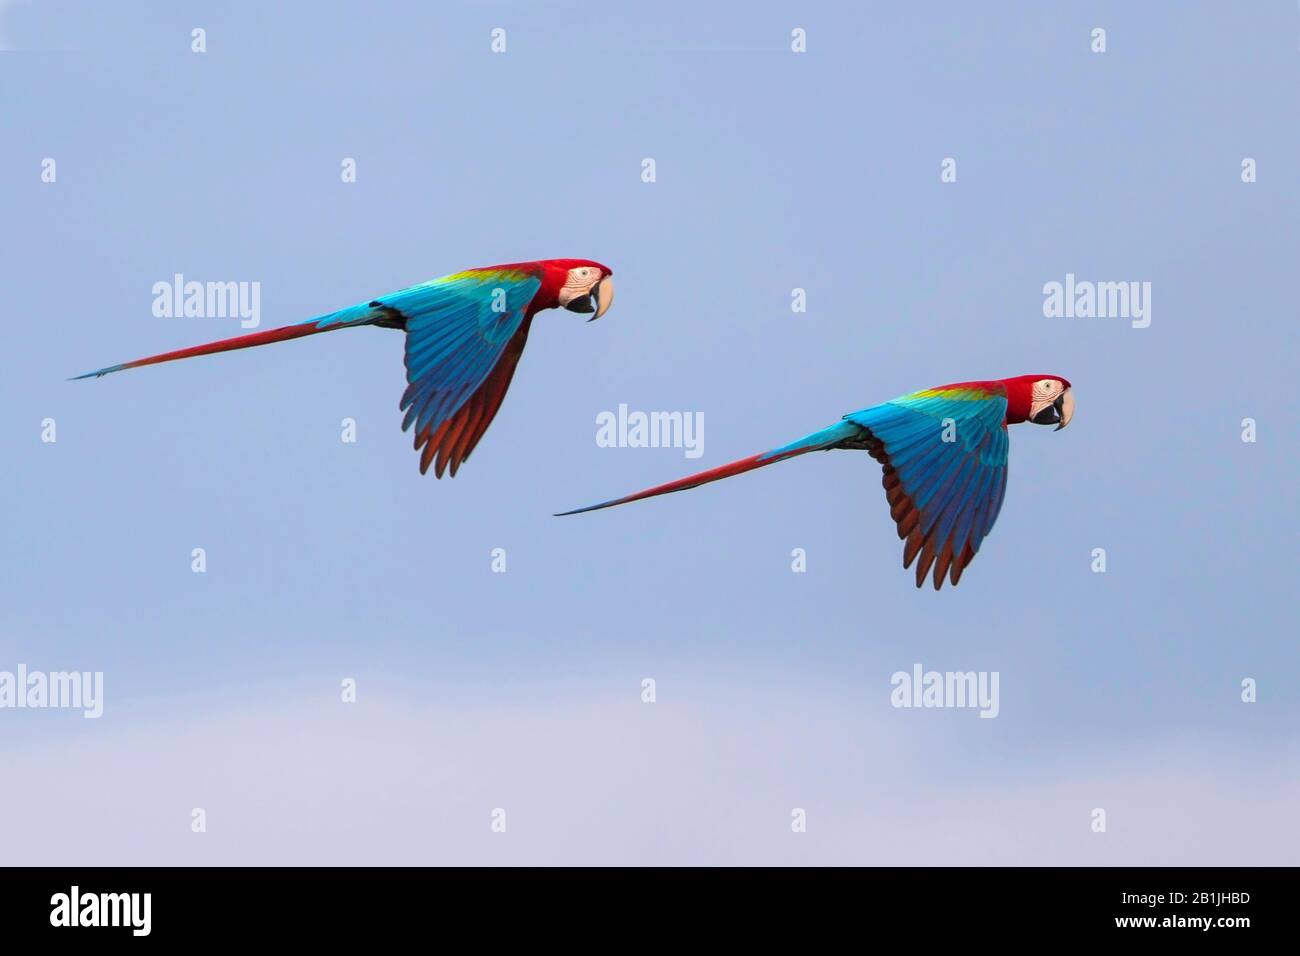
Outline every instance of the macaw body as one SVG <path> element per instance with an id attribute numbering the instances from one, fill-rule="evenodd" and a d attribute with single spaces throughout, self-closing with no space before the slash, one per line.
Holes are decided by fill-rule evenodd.
<path id="1" fill-rule="evenodd" d="M 904 545 L 903 568 L 916 561 L 916 583 L 919 588 L 933 567 L 933 587 L 938 590 L 947 576 L 955 587 L 994 524 L 1002 505 L 1007 481 L 1008 425 L 1027 422 L 1065 427 L 1073 416 L 1074 402 L 1069 381 L 1056 376 L 1029 375 L 1006 379 L 958 383 L 919 391 L 844 416 L 839 422 L 779 448 L 617 499 L 562 513 L 568 516 L 696 487 L 814 451 L 837 449 L 865 450 L 882 465 L 886 499 Z"/>
<path id="2" fill-rule="evenodd" d="M 407 386 L 400 403 L 404 431 L 414 427 L 414 447 L 421 452 L 420 469 L 424 474 L 436 458 L 435 476 L 441 478 L 446 469 L 452 477 L 482 437 L 502 403 L 527 339 L 533 318 L 541 310 L 560 307 L 600 318 L 613 302 L 612 269 L 586 259 L 552 259 L 472 269 L 439 278 L 300 323 L 149 357 L 89 372 L 76 378 L 98 377 L 125 369 L 273 343 L 338 329 L 366 326 L 401 329 L 406 333 L 405 359 Z"/>

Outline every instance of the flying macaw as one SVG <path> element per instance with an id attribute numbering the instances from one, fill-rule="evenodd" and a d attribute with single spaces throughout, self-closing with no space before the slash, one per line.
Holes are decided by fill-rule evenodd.
<path id="1" fill-rule="evenodd" d="M 404 431 L 415 425 L 414 448 L 421 451 L 420 471 L 425 474 L 436 455 L 435 475 L 440 479 L 447 468 L 453 477 L 487 429 L 499 409 L 525 345 L 533 317 L 539 311 L 559 307 L 578 313 L 591 314 L 590 322 L 604 315 L 613 302 L 612 269 L 587 259 L 552 259 L 471 269 L 433 280 L 296 324 L 149 357 L 76 376 L 79 380 L 146 365 L 272 343 L 347 327 L 374 326 L 404 330 L 407 386 L 400 403 Z"/>
<path id="2" fill-rule="evenodd" d="M 883 466 L 883 487 L 900 539 L 904 539 L 903 566 L 907 569 L 917 557 L 916 584 L 919 589 L 932 566 L 934 590 L 940 589 L 946 574 L 955 587 L 995 522 L 1003 501 L 1007 481 L 1008 425 L 1027 422 L 1064 428 L 1074 415 L 1074 400 L 1069 381 L 1058 376 L 1026 375 L 1006 379 L 958 383 L 922 390 L 844 416 L 840 422 L 779 448 L 623 497 L 562 513 L 568 516 L 692 488 L 813 451 L 836 449 L 865 450 Z"/>

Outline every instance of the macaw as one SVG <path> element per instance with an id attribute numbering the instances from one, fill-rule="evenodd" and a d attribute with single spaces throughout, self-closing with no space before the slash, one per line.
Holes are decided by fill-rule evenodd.
<path id="1" fill-rule="evenodd" d="M 262 345 L 343 328 L 369 325 L 406 331 L 405 358 L 407 386 L 400 403 L 403 432 L 414 426 L 414 448 L 421 451 L 420 471 L 425 474 L 436 455 L 435 476 L 441 478 L 446 468 L 453 478 L 492 422 L 509 387 L 536 312 L 559 307 L 599 319 L 613 303 L 612 269 L 587 259 L 552 259 L 471 269 L 445 276 L 300 323 L 140 359 L 80 375 L 76 379 L 98 377 L 126 369 L 207 354 Z"/>
<path id="2" fill-rule="evenodd" d="M 1026 422 L 1063 428 L 1073 419 L 1074 401 L 1070 381 L 1055 375 L 1024 375 L 1012 378 L 958 383 L 922 390 L 844 416 L 841 421 L 782 447 L 620 498 L 561 513 L 573 515 L 696 487 L 814 451 L 836 449 L 865 450 L 882 465 L 885 495 L 900 538 L 904 540 L 903 565 L 906 570 L 917 557 L 916 584 L 920 588 L 932 566 L 934 590 L 940 589 L 946 575 L 955 587 L 997 518 L 1004 498 L 1007 477 L 1008 425 Z"/>

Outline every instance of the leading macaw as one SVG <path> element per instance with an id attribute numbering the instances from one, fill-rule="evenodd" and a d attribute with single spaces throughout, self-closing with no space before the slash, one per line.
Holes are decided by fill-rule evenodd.
<path id="1" fill-rule="evenodd" d="M 917 557 L 916 584 L 920 588 L 932 566 L 934 590 L 940 589 L 946 575 L 955 587 L 998 517 L 1007 485 L 1008 425 L 1027 422 L 1064 428 L 1074 415 L 1074 400 L 1069 381 L 1056 375 L 1024 375 L 1012 378 L 958 383 L 919 391 L 844 416 L 841 421 L 782 447 L 617 499 L 561 513 L 568 516 L 696 487 L 817 450 L 844 449 L 865 450 L 882 465 L 885 494 L 900 538 L 904 540 L 903 565 L 906 570 Z"/>
<path id="2" fill-rule="evenodd" d="M 538 311 L 560 307 L 600 319 L 613 303 L 612 269 L 587 259 L 552 259 L 471 269 L 445 276 L 293 325 L 178 350 L 85 373 L 76 379 L 99 377 L 116 371 L 201 355 L 268 344 L 337 329 L 367 325 L 404 330 L 407 386 L 400 403 L 404 431 L 415 425 L 414 447 L 421 452 L 420 471 L 425 474 L 436 455 L 435 476 L 441 478 L 446 468 L 453 477 L 484 434 L 499 409 L 525 345 L 533 317 Z"/>

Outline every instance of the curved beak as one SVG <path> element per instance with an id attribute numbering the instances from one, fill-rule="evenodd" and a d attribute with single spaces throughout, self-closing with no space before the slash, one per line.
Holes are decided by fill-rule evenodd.
<path id="1" fill-rule="evenodd" d="M 1059 422 L 1055 430 L 1060 430 L 1068 425 L 1073 417 L 1075 405 L 1074 398 L 1071 389 L 1067 388 L 1057 400 L 1054 404 L 1057 410 L 1059 417 Z"/>
<path id="2" fill-rule="evenodd" d="M 1038 410 L 1030 419 L 1034 424 L 1043 425 L 1057 425 L 1055 430 L 1059 430 L 1068 425 L 1074 414 L 1074 398 L 1071 391 L 1068 387 L 1054 401 L 1049 404 L 1038 406 Z"/>
<path id="3" fill-rule="evenodd" d="M 590 294 L 595 310 L 589 322 L 600 318 L 608 311 L 614 300 L 614 287 L 611 275 L 605 275 Z"/>
<path id="4" fill-rule="evenodd" d="M 611 275 L 606 275 L 592 286 L 584 293 L 572 299 L 562 306 L 570 312 L 592 315 L 588 321 L 593 321 L 603 316 L 611 306 L 614 298 L 614 289 Z"/>

